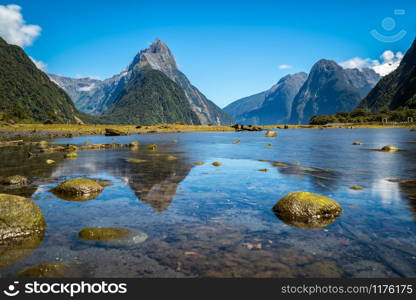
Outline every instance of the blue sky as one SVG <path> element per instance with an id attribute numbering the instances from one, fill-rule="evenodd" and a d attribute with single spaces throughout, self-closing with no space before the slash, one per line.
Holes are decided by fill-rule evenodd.
<path id="1" fill-rule="evenodd" d="M 234 100 L 267 89 L 278 81 L 283 75 L 300 71 L 308 71 L 317 60 L 325 58 L 341 62 L 357 57 L 364 59 L 378 59 L 385 50 L 405 52 L 415 37 L 416 21 L 416 1 L 275 1 L 220 1 L 212 0 L 178 1 L 88 0 L 54 1 L 40 0 L 0 1 L 0 5 L 15 4 L 21 6 L 21 13 L 26 24 L 38 25 L 42 31 L 24 48 L 30 56 L 45 63 L 49 72 L 67 76 L 93 76 L 103 79 L 118 73 L 125 68 L 139 50 L 147 47 L 156 37 L 166 42 L 174 54 L 180 68 L 205 95 L 222 107 Z M 375 39 L 369 32 L 374 29 L 385 35 L 393 35 L 403 29 L 408 33 L 396 43 L 386 43 Z M 389 30 L 380 22 L 388 16 L 390 24 Z M 394 14 L 394 9 L 405 9 L 405 14 Z M 391 28 L 391 19 L 395 20 L 395 28 Z M 284 64 L 291 68 L 278 68 Z"/>

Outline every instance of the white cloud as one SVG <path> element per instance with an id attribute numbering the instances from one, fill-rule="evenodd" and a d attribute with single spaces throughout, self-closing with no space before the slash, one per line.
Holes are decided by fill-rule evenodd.
<path id="1" fill-rule="evenodd" d="M 385 76 L 393 71 L 399 66 L 402 59 L 404 55 L 400 52 L 395 53 L 389 50 L 385 50 L 380 57 L 380 60 L 377 59 L 373 60 L 369 58 L 365 58 L 355 57 L 349 60 L 339 63 L 339 65 L 343 67 L 348 69 L 353 68 L 363 69 L 364 68 L 368 68 L 372 69 L 381 76 Z"/>
<path id="2" fill-rule="evenodd" d="M 78 88 L 78 91 L 83 91 L 87 92 L 91 91 L 95 88 L 95 84 L 90 84 L 92 85 L 85 86 Z"/>
<path id="3" fill-rule="evenodd" d="M 284 65 L 279 65 L 279 67 L 277 68 L 282 69 L 291 69 L 294 67 L 290 65 L 282 64 Z"/>
<path id="4" fill-rule="evenodd" d="M 8 43 L 24 47 L 32 44 L 33 40 L 39 35 L 41 31 L 41 27 L 37 25 L 27 25 L 21 13 L 21 7 L 17 5 L 12 4 L 10 5 L 0 5 L 0 36 L 4 38 Z"/>
<path id="5" fill-rule="evenodd" d="M 45 72 L 47 71 L 47 66 L 44 62 L 40 61 L 37 60 L 30 56 L 29 57 L 36 66 L 39 69 Z"/>
<path id="6" fill-rule="evenodd" d="M 79 74 L 80 73 L 76 74 L 75 73 L 74 78 L 79 79 L 84 79 L 84 78 L 96 80 L 100 80 L 102 79 L 98 76 L 92 75 L 87 75 Z"/>

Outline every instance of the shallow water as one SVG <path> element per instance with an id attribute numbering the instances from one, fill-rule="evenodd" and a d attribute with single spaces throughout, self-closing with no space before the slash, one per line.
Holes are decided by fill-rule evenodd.
<path id="1" fill-rule="evenodd" d="M 144 149 L 88 150 L 78 151 L 79 158 L 65 161 L 61 153 L 45 154 L 29 159 L 25 155 L 29 148 L 23 147 L 0 148 L 0 175 L 27 175 L 32 183 L 27 189 L 9 189 L 5 192 L 31 196 L 43 211 L 48 226 L 44 237 L 28 251 L 15 251 L 12 260 L 8 254 L 12 250 L 0 248 L 0 275 L 5 276 L 16 276 L 23 268 L 42 263 L 61 261 L 70 264 L 86 277 L 189 277 L 202 276 L 227 277 L 416 277 L 416 189 L 388 179 L 416 179 L 416 133 L 405 129 L 329 129 L 325 130 L 278 130 L 278 138 L 266 138 L 262 132 L 187 133 L 151 134 L 116 137 L 90 136 L 52 140 L 58 144 L 73 144 L 113 142 L 126 143 L 136 140 L 142 145 L 155 143 L 159 145 L 158 152 Z M 334 223 L 319 229 L 303 229 L 287 225 L 273 214 L 272 207 L 285 194 L 299 190 L 313 192 L 333 198 L 341 204 L 344 212 Z M 113 183 L 94 199 L 83 202 L 66 201 L 55 196 L 49 190 L 61 182 L 76 177 L 84 177 L 109 180 Z M 123 227 L 147 233 L 149 239 L 139 244 L 111 245 L 81 241 L 77 233 L 85 227 Z M 389 153 L 373 150 L 389 144 L 397 146 L 404 151 Z M 47 165 L 43 162 L 49 158 L 57 161 L 56 165 Z M 272 162 L 284 162 L 286 167 L 274 167 Z M 364 146 L 352 146 L 353 141 L 362 141 Z M 363 186 L 363 190 L 350 190 L 353 185 Z M 127 162 L 130 158 L 144 160 L 139 163 Z M 223 164 L 219 167 L 211 166 L 215 160 Z M 177 160 L 166 160 L 167 155 L 174 155 Z M 193 165 L 197 161 L 204 161 L 205 165 Z M 239 139 L 241 144 L 232 144 Z M 265 173 L 258 169 L 269 169 Z"/>

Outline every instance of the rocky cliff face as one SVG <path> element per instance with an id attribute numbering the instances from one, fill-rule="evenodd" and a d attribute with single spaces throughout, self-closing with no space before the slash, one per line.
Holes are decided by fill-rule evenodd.
<path id="1" fill-rule="evenodd" d="M 296 96 L 293 103 L 290 123 L 295 124 L 301 124 L 308 123 L 312 116 L 326 114 L 333 114 L 340 111 L 351 111 L 357 106 L 359 102 L 369 91 L 380 77 L 372 70 L 368 69 L 363 70 L 353 69 L 343 69 L 334 61 L 322 59 L 313 66 L 307 79 Z"/>
<path id="2" fill-rule="evenodd" d="M 399 67 L 396 70 L 382 78 L 366 97 L 360 102 L 359 107 L 368 109 L 373 112 L 377 112 L 384 108 L 392 109 L 393 110 L 402 107 L 416 108 L 416 39 L 410 48 L 406 53 L 401 62 Z"/>

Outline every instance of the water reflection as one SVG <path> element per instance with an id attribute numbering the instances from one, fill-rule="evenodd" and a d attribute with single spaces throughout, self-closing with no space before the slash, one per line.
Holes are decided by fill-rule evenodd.
<path id="1" fill-rule="evenodd" d="M 0 149 L 7 159 L 0 161 L 0 172 L 5 175 L 23 175 L 30 178 L 32 191 L 25 190 L 29 196 L 37 189 L 33 197 L 43 211 L 48 225 L 46 237 L 33 255 L 11 256 L 1 274 L 5 276 L 14 276 L 26 268 L 46 262 L 53 262 L 57 258 L 65 262 L 75 262 L 88 267 L 88 276 L 97 277 L 121 276 L 132 277 L 176 277 L 193 276 L 226 277 L 416 277 L 416 229 L 414 215 L 415 192 L 413 183 L 389 182 L 389 178 L 416 178 L 416 144 L 409 143 L 409 131 L 381 130 L 382 134 L 369 130 L 282 130 L 269 148 L 264 147 L 269 142 L 262 133 L 216 133 L 154 134 L 126 137 L 115 137 L 117 142 L 128 143 L 137 139 L 141 146 L 137 149 L 81 150 L 76 160 L 63 160 L 60 153 L 27 159 L 24 147 L 11 150 Z M 309 230 L 288 225 L 273 214 L 271 207 L 285 194 L 298 190 L 318 193 L 336 200 L 343 208 L 343 214 L 336 220 Z M 83 202 L 61 201 L 48 191 L 63 181 L 76 177 L 111 180 L 111 184 L 94 200 Z M 148 237 L 143 242 L 117 247 L 79 241 L 78 232 L 87 227 L 121 227 L 144 233 Z M 57 142 L 82 144 L 86 141 L 104 144 L 112 139 L 98 137 L 78 137 L 71 140 Z M 366 149 L 376 149 L 388 144 L 393 144 L 407 151 L 395 153 L 383 153 Z M 145 150 L 146 144 L 159 144 L 158 151 Z M 351 146 L 354 140 L 364 141 L 363 147 Z M 353 185 L 363 186 L 364 190 L 356 191 L 349 189 Z M 55 160 L 57 164 L 47 165 L 44 161 L 48 158 Z M 272 166 L 275 161 L 285 162 L 285 166 Z M 220 167 L 211 166 L 214 161 L 222 162 Z M 202 165 L 192 165 L 198 161 L 206 162 Z M 232 144 L 236 140 L 241 140 L 239 145 Z M 265 173 L 258 169 L 269 169 Z M 290 164 L 299 161 L 300 165 Z"/>

